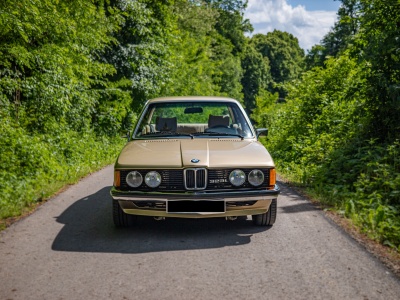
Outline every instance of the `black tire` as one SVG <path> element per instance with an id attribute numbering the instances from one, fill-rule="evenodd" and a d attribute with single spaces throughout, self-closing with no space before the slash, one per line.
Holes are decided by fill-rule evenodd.
<path id="1" fill-rule="evenodd" d="M 119 204 L 117 200 L 113 200 L 113 221 L 115 226 L 118 227 L 129 227 L 133 226 L 136 222 L 137 216 L 124 213 Z"/>
<path id="2" fill-rule="evenodd" d="M 271 226 L 275 223 L 277 214 L 277 199 L 273 199 L 270 205 L 269 209 L 266 213 L 257 215 L 252 215 L 252 219 L 254 224 L 258 226 Z"/>

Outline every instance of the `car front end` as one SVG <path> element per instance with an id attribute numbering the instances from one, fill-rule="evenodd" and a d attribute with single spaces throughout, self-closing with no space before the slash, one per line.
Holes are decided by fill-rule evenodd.
<path id="1" fill-rule="evenodd" d="M 259 168 L 255 169 L 249 168 L 234 169 L 230 168 L 214 169 L 188 167 L 183 169 L 127 169 L 115 170 L 115 182 L 111 192 L 114 200 L 118 201 L 120 206 L 124 213 L 138 215 L 160 217 L 199 218 L 218 217 L 227 217 L 253 215 L 261 214 L 267 212 L 272 200 L 277 198 L 280 189 L 275 183 L 275 168 Z M 160 179 L 152 179 L 160 182 L 156 188 L 146 185 L 146 178 L 155 177 Z M 249 175 L 252 179 L 257 186 L 253 186 L 249 181 Z M 138 184 L 142 182 L 139 187 L 131 187 Z M 262 184 L 260 177 L 264 178 Z M 135 180 L 130 179 L 134 176 Z M 230 179 L 235 183 L 233 185 Z"/>
<path id="2" fill-rule="evenodd" d="M 223 217 L 230 218 L 251 215 L 256 225 L 271 225 L 275 222 L 277 197 L 280 191 L 276 181 L 275 165 L 269 153 L 259 141 L 257 134 L 240 104 L 235 99 L 212 97 L 175 97 L 155 99 L 147 103 L 130 141 L 123 148 L 115 164 L 114 173 L 114 183 L 110 193 L 113 199 L 113 217 L 116 226 L 129 226 L 135 216 L 150 216 L 158 218 L 176 217 L 181 218 L 200 218 Z"/>

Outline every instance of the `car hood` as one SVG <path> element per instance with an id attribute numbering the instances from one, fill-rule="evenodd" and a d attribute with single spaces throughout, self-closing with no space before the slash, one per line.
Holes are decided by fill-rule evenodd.
<path id="1" fill-rule="evenodd" d="M 194 138 L 196 139 L 165 139 L 143 140 L 136 140 L 128 142 L 120 153 L 115 166 L 117 168 L 171 168 L 194 167 L 208 167 L 212 168 L 237 167 L 273 167 L 274 163 L 269 153 L 261 143 L 255 140 L 227 139 L 220 138 L 214 139 Z M 197 163 L 191 162 L 194 158 L 200 161 Z"/>

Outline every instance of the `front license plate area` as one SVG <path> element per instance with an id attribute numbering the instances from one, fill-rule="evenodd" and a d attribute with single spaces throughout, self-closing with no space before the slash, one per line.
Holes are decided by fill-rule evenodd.
<path id="1" fill-rule="evenodd" d="M 200 201 L 182 200 L 180 201 L 168 201 L 167 206 L 167 213 L 198 213 L 202 214 L 213 213 L 225 213 L 225 201 Z"/>

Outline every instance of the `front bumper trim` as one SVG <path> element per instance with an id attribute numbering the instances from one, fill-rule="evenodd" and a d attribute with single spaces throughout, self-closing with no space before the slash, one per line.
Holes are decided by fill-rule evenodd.
<path id="1" fill-rule="evenodd" d="M 219 201 L 223 200 L 228 202 L 239 201 L 246 201 L 259 200 L 257 201 L 276 199 L 280 192 L 279 186 L 275 184 L 274 189 L 270 190 L 235 191 L 214 192 L 202 191 L 179 193 L 146 192 L 119 191 L 113 186 L 110 192 L 111 195 L 114 200 L 123 201 L 149 201 L 153 200 L 164 201 L 169 201 L 190 200 L 194 201 L 198 200 Z"/>

